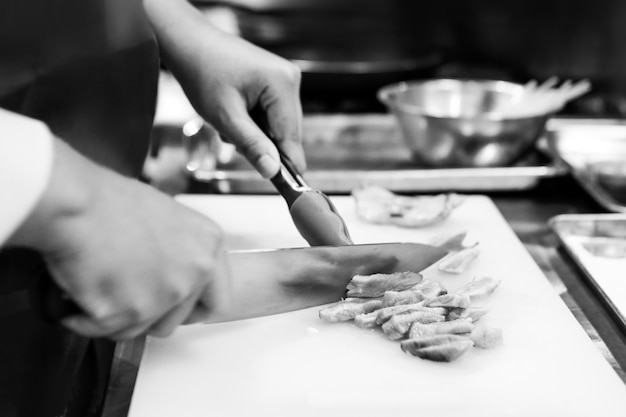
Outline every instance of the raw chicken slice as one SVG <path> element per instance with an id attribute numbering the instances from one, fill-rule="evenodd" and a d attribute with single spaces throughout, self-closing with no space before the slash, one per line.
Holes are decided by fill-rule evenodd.
<path id="1" fill-rule="evenodd" d="M 465 353 L 468 349 L 472 347 L 473 343 L 470 339 L 465 337 L 459 340 L 418 348 L 419 345 L 415 343 L 415 339 L 411 339 L 401 342 L 401 347 L 403 351 L 423 359 L 441 362 L 450 362 L 455 360 Z"/>
<path id="2" fill-rule="evenodd" d="M 416 322 L 411 325 L 408 336 L 410 338 L 417 338 L 423 336 L 428 336 L 440 334 L 469 334 L 475 327 L 469 320 L 457 319 L 457 320 L 438 322 L 428 324 L 424 324 Z"/>
<path id="3" fill-rule="evenodd" d="M 347 298 L 323 309 L 319 311 L 319 317 L 323 320 L 329 322 L 336 322 L 352 320 L 357 316 L 364 313 L 368 313 L 376 310 L 380 308 L 382 304 L 382 300 L 380 298 L 376 299 Z"/>
<path id="4" fill-rule="evenodd" d="M 383 332 L 392 340 L 397 340 L 402 338 L 407 334 L 411 324 L 418 322 L 426 324 L 445 320 L 445 316 L 425 311 L 415 311 L 409 310 L 409 311 L 392 316 L 389 320 L 382 325 Z"/>
<path id="5" fill-rule="evenodd" d="M 456 294 L 445 294 L 432 299 L 426 300 L 424 303 L 425 306 L 430 307 L 463 308 L 466 308 L 470 306 L 471 302 L 470 298 L 466 295 Z"/>
<path id="6" fill-rule="evenodd" d="M 501 281 L 490 277 L 486 277 L 474 278 L 466 285 L 456 293 L 462 295 L 467 295 L 472 302 L 483 299 L 487 298 L 493 294 L 493 293 L 499 285 Z"/>
<path id="7" fill-rule="evenodd" d="M 376 327 L 378 325 L 376 321 L 378 311 L 373 311 L 373 312 L 361 314 L 357 315 L 354 319 L 354 324 L 358 327 L 365 329 L 372 328 Z"/>
<path id="8" fill-rule="evenodd" d="M 436 297 L 448 293 L 443 286 L 437 282 L 430 280 L 423 280 L 422 282 L 407 290 L 403 291 L 386 291 L 383 296 L 383 307 L 406 304 L 413 304 L 423 300 Z"/>
<path id="9" fill-rule="evenodd" d="M 490 349 L 498 346 L 503 344 L 503 334 L 502 329 L 498 328 L 494 328 L 486 326 L 478 326 L 471 332 L 470 337 L 476 347 L 484 349 Z"/>
<path id="10" fill-rule="evenodd" d="M 392 224 L 404 227 L 419 227 L 434 224 L 442 221 L 447 218 L 454 209 L 461 204 L 463 198 L 455 193 L 423 196 L 400 196 L 381 187 L 373 186 L 368 186 L 353 190 L 351 195 L 355 198 L 357 214 L 365 221 L 380 224 Z"/>
<path id="11" fill-rule="evenodd" d="M 489 309 L 484 307 L 477 307 L 471 306 L 467 308 L 453 308 L 448 310 L 447 320 L 450 321 L 458 319 L 465 319 L 470 321 L 473 323 L 477 322 L 478 320 L 488 313 Z"/>
<path id="12" fill-rule="evenodd" d="M 426 307 L 421 303 L 416 303 L 414 304 L 410 304 L 400 305 L 382 308 L 377 311 L 376 323 L 381 325 L 387 321 L 393 316 L 399 314 L 409 311 L 417 311 L 428 312 L 445 316 L 447 313 L 447 309 L 444 308 Z"/>
<path id="13" fill-rule="evenodd" d="M 347 297 L 365 297 L 369 298 L 376 297 L 382 297 L 386 291 L 400 291 L 408 289 L 423 281 L 422 275 L 418 273 L 408 271 L 389 274 L 355 275 L 347 286 Z"/>
<path id="14" fill-rule="evenodd" d="M 480 250 L 478 246 L 475 246 L 463 249 L 459 251 L 450 253 L 440 261 L 437 264 L 438 270 L 449 273 L 460 274 L 466 271 L 476 258 L 478 257 Z"/>

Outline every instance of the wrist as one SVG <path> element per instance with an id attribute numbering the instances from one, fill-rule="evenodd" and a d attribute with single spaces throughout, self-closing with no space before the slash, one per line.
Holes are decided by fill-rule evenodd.
<path id="1" fill-rule="evenodd" d="M 94 175 L 94 167 L 99 168 L 59 139 L 54 139 L 54 153 L 51 174 L 47 185 L 37 204 L 23 223 L 8 240 L 8 245 L 22 246 L 37 250 L 47 254 L 52 253 L 61 249 L 65 241 L 62 237 L 63 224 L 81 217 L 87 210 L 92 201 L 98 187 L 97 175 Z"/>

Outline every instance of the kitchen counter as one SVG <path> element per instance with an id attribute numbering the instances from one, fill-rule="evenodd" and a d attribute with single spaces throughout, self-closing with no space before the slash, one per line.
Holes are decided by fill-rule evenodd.
<path id="1" fill-rule="evenodd" d="M 564 302 L 594 343 L 622 380 L 626 383 L 626 334 L 619 324 L 613 320 L 610 313 L 586 281 L 582 273 L 560 246 L 558 239 L 548 224 L 548 220 L 554 216 L 564 214 L 602 213 L 607 211 L 599 205 L 568 175 L 556 175 L 552 177 L 541 178 L 536 185 L 525 189 L 493 192 L 483 190 L 479 192 L 492 198 L 496 205 Z M 108 417 L 126 416 L 143 350 L 144 339 L 137 339 L 118 344 L 112 366 L 106 402 L 102 415 Z M 207 184 L 192 179 L 183 169 L 186 155 L 179 145 L 170 143 L 165 158 L 159 158 L 160 163 L 146 166 L 147 175 L 154 186 L 171 195 L 182 193 L 209 193 L 218 191 Z M 168 146 L 167 142 L 161 141 L 161 145 Z"/>

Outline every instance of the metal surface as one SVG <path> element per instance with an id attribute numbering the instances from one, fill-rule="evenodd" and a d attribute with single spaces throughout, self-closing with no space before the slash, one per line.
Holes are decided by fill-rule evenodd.
<path id="1" fill-rule="evenodd" d="M 310 248 L 278 249 L 273 250 L 229 252 L 232 292 L 231 302 L 224 311 L 211 317 L 209 322 L 217 322 L 263 316 L 296 310 L 339 300 L 345 293 L 346 286 L 354 275 L 360 274 L 385 273 L 408 271 L 421 271 L 443 257 L 448 252 L 436 247 L 413 243 L 392 243 L 339 246 L 321 246 Z"/>
<path id="2" fill-rule="evenodd" d="M 549 137 L 548 144 L 552 151 L 568 168 L 586 191 L 607 210 L 626 213 L 626 122 L 622 120 L 581 120 L 572 120 L 566 125 L 562 125 Z M 613 167 L 618 168 L 608 170 Z"/>
<path id="3" fill-rule="evenodd" d="M 432 167 L 497 167 L 512 164 L 531 148 L 545 130 L 546 123 L 552 113 L 543 111 L 527 116 L 506 115 L 503 111 L 506 106 L 524 93 L 523 85 L 502 81 L 437 79 L 423 81 L 403 82 L 386 86 L 379 90 L 378 97 L 396 117 L 403 133 L 403 138 L 417 161 Z"/>
<path id="4" fill-rule="evenodd" d="M 626 215 L 620 214 L 589 214 L 587 215 L 559 215 L 550 220 L 550 224 L 569 255 L 583 272 L 589 283 L 605 305 L 612 313 L 615 319 L 626 332 L 626 307 L 620 297 L 620 289 L 626 288 L 620 284 L 623 280 L 623 271 L 626 266 L 626 255 L 620 258 L 615 257 L 607 258 L 603 261 L 601 255 L 599 259 L 606 268 L 599 268 L 596 254 L 590 253 L 584 248 L 586 243 L 600 243 L 604 245 L 619 244 L 623 245 L 626 241 Z M 610 277 L 620 276 L 617 281 L 618 285 L 614 285 L 616 281 Z M 610 255 L 610 250 L 605 252 Z"/>
<path id="5" fill-rule="evenodd" d="M 511 166 L 479 168 L 429 168 L 415 161 L 403 140 L 398 124 L 391 114 L 357 114 L 352 115 L 313 115 L 305 117 L 303 128 L 303 143 L 307 157 L 308 169 L 305 175 L 309 185 L 330 194 L 347 193 L 364 184 L 376 184 L 395 192 L 468 191 L 493 191 L 526 190 L 535 187 L 542 179 L 560 176 L 567 172 L 565 166 L 555 162 L 542 148 L 544 141 L 538 141 L 537 149 L 533 149 Z M 228 144 L 220 144 L 220 151 L 211 153 L 206 151 L 210 146 L 196 146 L 187 158 L 192 164 L 177 159 L 182 157 L 175 147 L 160 149 L 157 159 L 150 161 L 151 166 L 178 164 L 186 165 L 186 171 L 198 186 L 206 185 L 212 192 L 242 194 L 275 193 L 274 187 L 265 180 L 239 155 Z M 162 137 L 163 133 L 174 134 L 175 130 L 165 126 L 156 126 L 157 136 Z"/>

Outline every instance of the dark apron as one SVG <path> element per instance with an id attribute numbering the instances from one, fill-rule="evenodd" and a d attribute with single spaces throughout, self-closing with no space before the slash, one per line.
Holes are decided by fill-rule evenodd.
<path id="1" fill-rule="evenodd" d="M 0 2 L 0 107 L 44 121 L 56 135 L 90 158 L 128 176 L 139 176 L 146 153 L 154 113 L 158 73 L 158 51 L 154 37 L 144 17 L 140 0 L 15 0 Z M 114 344 L 105 340 L 90 340 L 69 332 L 58 324 L 46 322 L 34 307 L 32 291 L 46 274 L 45 264 L 36 252 L 16 248 L 0 250 L 0 417 L 66 417 L 95 415 L 102 403 L 108 370 Z"/>

